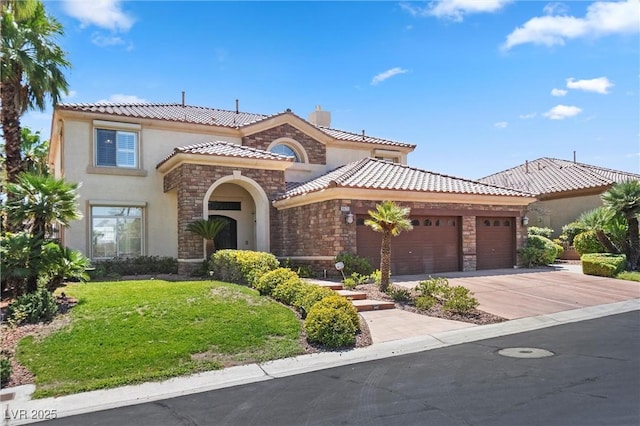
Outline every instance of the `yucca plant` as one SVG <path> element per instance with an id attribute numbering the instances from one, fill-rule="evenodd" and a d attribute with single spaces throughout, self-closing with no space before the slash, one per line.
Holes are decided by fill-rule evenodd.
<path id="1" fill-rule="evenodd" d="M 207 220 L 203 219 L 199 219 L 188 224 L 186 229 L 191 232 L 192 232 L 206 240 L 206 258 L 209 259 L 210 257 L 216 250 L 214 241 L 217 235 L 228 225 L 228 220 L 221 218 L 211 218 Z"/>

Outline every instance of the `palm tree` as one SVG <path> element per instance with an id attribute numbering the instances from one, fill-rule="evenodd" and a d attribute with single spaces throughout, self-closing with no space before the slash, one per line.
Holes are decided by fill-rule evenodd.
<path id="1" fill-rule="evenodd" d="M 228 220 L 221 218 L 209 218 L 208 220 L 202 219 L 197 220 L 188 224 L 186 229 L 191 232 L 192 232 L 206 240 L 206 250 L 205 254 L 207 259 L 216 251 L 214 239 L 228 224 Z"/>
<path id="2" fill-rule="evenodd" d="M 621 245 L 619 234 L 619 224 L 622 220 L 620 215 L 609 209 L 602 206 L 595 209 L 582 213 L 576 221 L 588 231 L 594 231 L 597 239 L 609 253 L 621 253 L 624 249 L 624 238 Z"/>
<path id="3" fill-rule="evenodd" d="M 627 247 L 626 251 L 627 261 L 627 268 L 632 271 L 637 269 L 640 253 L 640 241 L 638 217 L 640 214 L 640 181 L 635 180 L 616 184 L 600 196 L 605 206 L 613 211 L 623 215 L 626 219 L 628 224 L 627 235 Z"/>
<path id="4" fill-rule="evenodd" d="M 376 211 L 368 211 L 370 219 L 365 220 L 365 224 L 371 227 L 374 231 L 383 233 L 381 248 L 381 259 L 380 268 L 381 274 L 380 291 L 386 291 L 389 285 L 391 257 L 391 237 L 396 236 L 405 230 L 412 230 L 411 222 L 408 218 L 411 209 L 404 207 L 400 207 L 393 202 L 388 200 L 376 205 Z"/>
<path id="5" fill-rule="evenodd" d="M 41 252 L 44 238 L 51 232 L 54 222 L 67 227 L 71 221 L 82 217 L 77 205 L 77 184 L 69 183 L 51 176 L 45 176 L 29 173 L 21 173 L 16 183 L 7 183 L 7 190 L 14 194 L 15 198 L 8 201 L 6 207 L 8 219 L 10 218 L 13 229 L 23 229 L 38 243 L 34 244 L 33 250 L 36 254 Z M 28 280 L 26 292 L 30 293 L 37 289 L 37 276 Z"/>
<path id="6" fill-rule="evenodd" d="M 65 54 L 59 46 L 52 41 L 54 37 L 63 33 L 61 25 L 53 18 L 46 14 L 43 4 L 39 1 L 5 1 L 0 2 L 1 20 L 1 32 L 2 42 L 0 46 L 0 96 L 2 104 L 0 108 L 3 134 L 5 141 L 5 156 L 6 178 L 8 182 L 16 182 L 24 167 L 21 152 L 21 139 L 20 116 L 29 109 L 44 110 L 48 96 L 54 105 L 68 90 L 68 84 L 62 70 L 70 65 L 65 58 Z M 15 196 L 8 190 L 8 200 Z"/>
<path id="7" fill-rule="evenodd" d="M 21 227 L 34 236 L 45 237 L 51 230 L 55 222 L 66 227 L 73 220 L 81 219 L 82 215 L 78 208 L 76 191 L 78 184 L 70 183 L 52 176 L 46 176 L 30 173 L 22 173 L 18 178 L 18 183 L 8 183 L 6 188 L 16 195 L 17 199 L 7 203 L 7 210 L 16 227 Z"/>

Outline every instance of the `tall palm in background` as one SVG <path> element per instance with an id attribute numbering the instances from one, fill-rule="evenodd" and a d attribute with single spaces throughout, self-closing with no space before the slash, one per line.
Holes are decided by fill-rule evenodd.
<path id="1" fill-rule="evenodd" d="M 21 153 L 21 135 L 20 116 L 29 109 L 45 110 L 48 97 L 54 106 L 68 90 L 68 84 L 62 70 L 69 67 L 65 53 L 54 41 L 54 37 L 63 34 L 62 27 L 54 18 L 47 15 L 43 5 L 40 1 L 4 0 L 0 4 L 1 19 L 0 72 L 0 98 L 2 103 L 0 109 L 3 135 L 5 143 L 4 147 L 6 175 L 7 182 L 17 182 L 18 175 L 25 169 Z M 8 188 L 7 193 L 9 201 L 15 197 Z"/>
<path id="2" fill-rule="evenodd" d="M 580 224 L 584 229 L 595 232 L 596 237 L 608 253 L 620 253 L 624 252 L 626 244 L 625 242 L 626 238 L 627 224 L 625 219 L 618 213 L 608 208 L 602 206 L 595 209 L 582 213 L 579 217 L 576 222 Z"/>
<path id="3" fill-rule="evenodd" d="M 391 237 L 399 235 L 402 231 L 414 229 L 409 218 L 410 209 L 406 207 L 397 206 L 393 201 L 384 201 L 380 204 L 376 205 L 376 211 L 368 211 L 370 218 L 365 221 L 365 225 L 371 227 L 374 231 L 382 233 L 381 256 L 380 270 L 381 274 L 380 291 L 386 291 L 389 285 L 391 257 Z"/>
<path id="4" fill-rule="evenodd" d="M 640 215 L 640 181 L 627 181 L 629 182 L 618 183 L 612 187 L 601 196 L 604 206 L 622 215 L 626 218 L 628 224 L 627 235 L 627 245 L 625 253 L 627 257 L 627 268 L 632 271 L 637 269 L 640 255 L 640 241 L 638 215 Z"/>

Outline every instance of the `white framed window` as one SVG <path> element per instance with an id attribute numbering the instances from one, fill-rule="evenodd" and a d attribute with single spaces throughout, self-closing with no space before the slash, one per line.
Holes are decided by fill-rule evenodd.
<path id="1" fill-rule="evenodd" d="M 270 152 L 291 157 L 294 157 L 294 162 L 301 162 L 300 155 L 293 148 L 288 145 L 284 144 L 277 144 L 270 149 Z"/>
<path id="2" fill-rule="evenodd" d="M 104 259 L 118 257 L 135 257 L 143 255 L 143 208 L 135 206 L 114 206 L 92 205 L 91 210 L 91 258 L 96 259 Z"/>
<path id="3" fill-rule="evenodd" d="M 138 133 L 130 131 L 101 128 L 96 128 L 95 165 L 98 167 L 114 167 L 135 168 L 139 168 L 138 153 L 139 148 L 138 139 Z"/>

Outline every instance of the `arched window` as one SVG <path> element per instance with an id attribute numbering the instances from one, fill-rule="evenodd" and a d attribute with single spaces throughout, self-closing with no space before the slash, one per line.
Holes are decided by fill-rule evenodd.
<path id="1" fill-rule="evenodd" d="M 300 155 L 297 153 L 298 152 L 288 145 L 280 143 L 275 145 L 270 149 L 270 152 L 277 154 L 293 157 L 295 162 L 301 162 Z"/>

